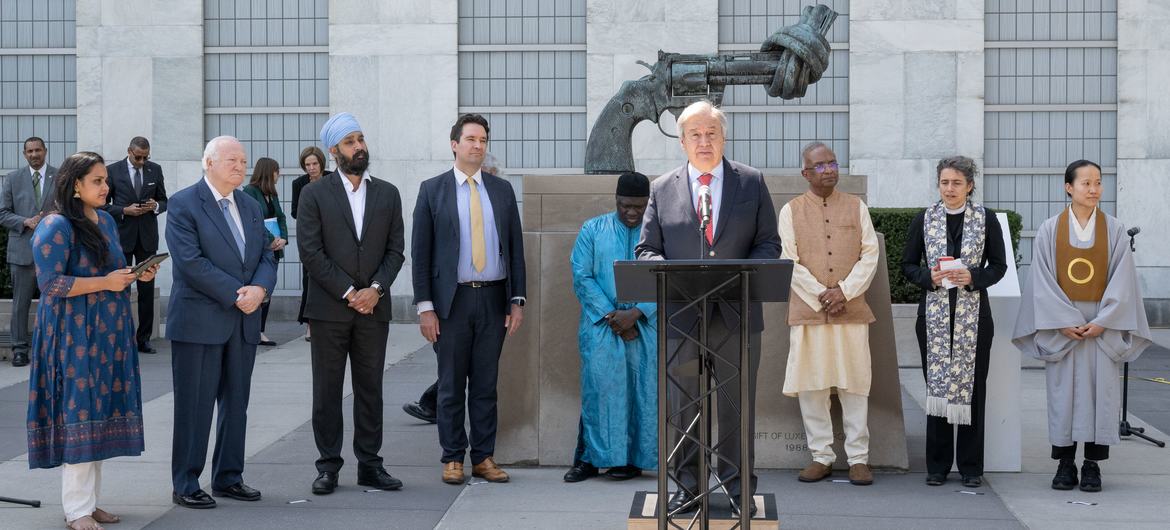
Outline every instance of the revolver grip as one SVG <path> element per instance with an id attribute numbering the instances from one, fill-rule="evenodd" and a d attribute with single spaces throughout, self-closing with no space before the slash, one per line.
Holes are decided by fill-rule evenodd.
<path id="1" fill-rule="evenodd" d="M 638 123 L 644 120 L 657 120 L 654 110 L 655 105 L 644 80 L 624 82 L 621 88 L 603 109 L 592 129 L 587 142 L 584 167 L 586 174 L 617 174 L 634 171 L 634 165 L 631 146 L 632 132 Z"/>

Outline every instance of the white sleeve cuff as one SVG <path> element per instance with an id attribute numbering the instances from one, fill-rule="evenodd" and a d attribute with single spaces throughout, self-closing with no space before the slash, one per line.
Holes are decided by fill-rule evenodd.
<path id="1" fill-rule="evenodd" d="M 417 304 L 417 314 L 421 314 L 428 311 L 434 311 L 433 301 L 422 301 Z"/>
<path id="2" fill-rule="evenodd" d="M 341 300 L 345 300 L 348 298 L 349 294 L 353 292 L 355 288 L 351 285 L 345 292 L 341 298 L 343 299 Z"/>

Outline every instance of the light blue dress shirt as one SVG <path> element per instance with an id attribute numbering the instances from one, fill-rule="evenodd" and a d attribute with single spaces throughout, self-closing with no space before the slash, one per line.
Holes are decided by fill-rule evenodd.
<path id="1" fill-rule="evenodd" d="M 494 219 L 494 212 L 491 200 L 483 183 L 482 171 L 477 171 L 474 175 L 468 176 L 455 167 L 454 172 L 456 183 L 460 243 L 457 281 L 461 283 L 475 281 L 492 281 L 504 279 L 506 275 L 501 261 L 499 237 Z M 473 178 L 477 185 L 483 219 L 486 259 L 486 263 L 483 271 L 476 271 L 472 264 L 471 247 L 472 242 L 470 210 L 470 186 L 467 181 Z"/>

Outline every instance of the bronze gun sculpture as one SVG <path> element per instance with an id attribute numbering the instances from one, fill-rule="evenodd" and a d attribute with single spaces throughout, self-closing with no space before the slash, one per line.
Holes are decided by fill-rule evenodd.
<path id="1" fill-rule="evenodd" d="M 637 124 L 647 119 L 657 124 L 662 113 L 669 110 L 676 118 L 690 104 L 705 99 L 719 106 L 726 85 L 765 85 L 770 96 L 791 99 L 804 96 L 808 86 L 819 80 L 828 66 L 830 48 L 825 36 L 838 14 L 825 5 L 805 6 L 798 24 L 777 29 L 763 44 L 760 52 L 750 53 L 707 55 L 658 52 L 658 60 L 653 66 L 638 61 L 652 72 L 637 80 L 626 81 L 601 112 L 588 138 L 585 157 L 585 174 L 613 174 L 634 171 L 631 136 Z"/>

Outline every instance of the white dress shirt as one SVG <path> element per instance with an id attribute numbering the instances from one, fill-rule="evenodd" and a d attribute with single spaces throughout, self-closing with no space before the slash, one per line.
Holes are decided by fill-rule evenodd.
<path id="1" fill-rule="evenodd" d="M 716 233 L 717 228 L 717 221 L 721 208 L 723 195 L 722 193 L 724 177 L 724 166 L 722 160 L 713 170 L 709 172 L 713 177 L 709 186 L 711 193 L 713 206 L 711 222 L 712 234 Z M 703 173 L 688 162 L 687 168 L 693 205 L 697 213 L 699 202 L 699 189 L 701 185 L 698 179 Z"/>
<path id="2" fill-rule="evenodd" d="M 371 176 L 367 170 L 363 173 L 356 190 L 353 188 L 352 184 L 347 175 L 342 172 L 338 171 L 339 179 L 348 200 L 353 218 L 355 230 L 359 241 L 361 239 L 368 186 Z M 343 300 L 348 298 L 349 294 L 355 290 L 355 287 L 351 285 L 342 295 Z"/>
<path id="3" fill-rule="evenodd" d="M 211 191 L 217 207 L 219 209 L 219 201 L 226 198 L 229 202 L 229 212 L 241 236 L 246 238 L 240 215 L 239 210 L 234 198 L 234 193 L 230 193 L 226 196 L 221 195 L 215 187 L 211 183 L 205 175 L 204 181 Z"/>

